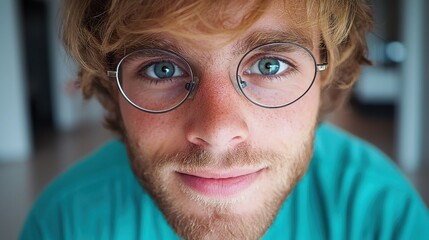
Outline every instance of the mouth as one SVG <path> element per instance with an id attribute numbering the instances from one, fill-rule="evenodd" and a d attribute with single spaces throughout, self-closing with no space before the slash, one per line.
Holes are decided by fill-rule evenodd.
<path id="1" fill-rule="evenodd" d="M 187 187 L 198 193 L 207 197 L 224 199 L 233 197 L 239 194 L 251 186 L 265 169 L 266 168 L 259 168 L 257 169 L 239 169 L 229 170 L 225 172 L 223 171 L 215 170 L 199 171 L 190 173 L 176 172 L 181 182 Z"/>

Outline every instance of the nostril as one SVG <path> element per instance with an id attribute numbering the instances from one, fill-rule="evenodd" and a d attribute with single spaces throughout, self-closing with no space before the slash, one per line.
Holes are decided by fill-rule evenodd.
<path id="1" fill-rule="evenodd" d="M 193 144 L 199 147 L 206 148 L 221 149 L 225 149 L 233 147 L 245 141 L 248 135 L 246 130 L 235 127 L 231 128 L 232 127 L 227 125 L 222 128 L 215 128 L 208 126 L 196 126 L 192 130 L 188 132 L 187 137 L 188 141 Z"/>
<path id="2" fill-rule="evenodd" d="M 232 138 L 230 142 L 233 143 L 238 143 L 243 141 L 244 137 L 242 136 L 236 136 Z"/>
<path id="3" fill-rule="evenodd" d="M 209 144 L 208 142 L 203 139 L 199 137 L 191 137 L 189 140 L 191 143 L 200 147 L 204 147 L 204 148 L 208 146 Z"/>

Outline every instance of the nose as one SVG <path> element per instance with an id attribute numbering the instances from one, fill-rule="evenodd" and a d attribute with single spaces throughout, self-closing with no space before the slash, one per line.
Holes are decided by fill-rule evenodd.
<path id="1" fill-rule="evenodd" d="M 214 77 L 201 78 L 200 84 L 190 106 L 190 110 L 191 114 L 187 117 L 186 136 L 187 140 L 192 144 L 204 149 L 214 152 L 222 152 L 240 145 L 248 140 L 249 130 L 245 108 L 248 103 L 238 94 L 230 81 L 227 81 Z"/>

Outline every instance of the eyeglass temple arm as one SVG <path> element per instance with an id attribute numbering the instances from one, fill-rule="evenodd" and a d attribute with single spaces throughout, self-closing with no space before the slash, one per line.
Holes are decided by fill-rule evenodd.
<path id="1" fill-rule="evenodd" d="M 110 77 L 116 77 L 117 75 L 117 71 L 107 71 L 107 76 Z"/>
<path id="2" fill-rule="evenodd" d="M 319 64 L 316 64 L 316 66 L 317 72 L 321 72 L 325 71 L 328 67 L 328 63 L 323 63 Z"/>
<path id="3" fill-rule="evenodd" d="M 316 66 L 317 72 L 321 72 L 325 71 L 328 67 L 328 58 L 329 54 L 327 50 L 326 46 L 323 41 L 321 45 L 320 44 L 320 49 L 322 49 L 321 54 L 321 58 L 323 59 L 322 63 L 316 64 Z"/>

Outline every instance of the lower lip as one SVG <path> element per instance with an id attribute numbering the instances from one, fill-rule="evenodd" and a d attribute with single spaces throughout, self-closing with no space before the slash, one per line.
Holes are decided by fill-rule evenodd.
<path id="1" fill-rule="evenodd" d="M 240 176 L 228 178 L 204 178 L 186 174 L 178 173 L 183 183 L 195 191 L 199 193 L 209 197 L 222 198 L 226 198 L 231 197 L 241 192 L 249 187 L 256 179 L 263 170 L 259 170 L 259 171 L 252 173 Z"/>

